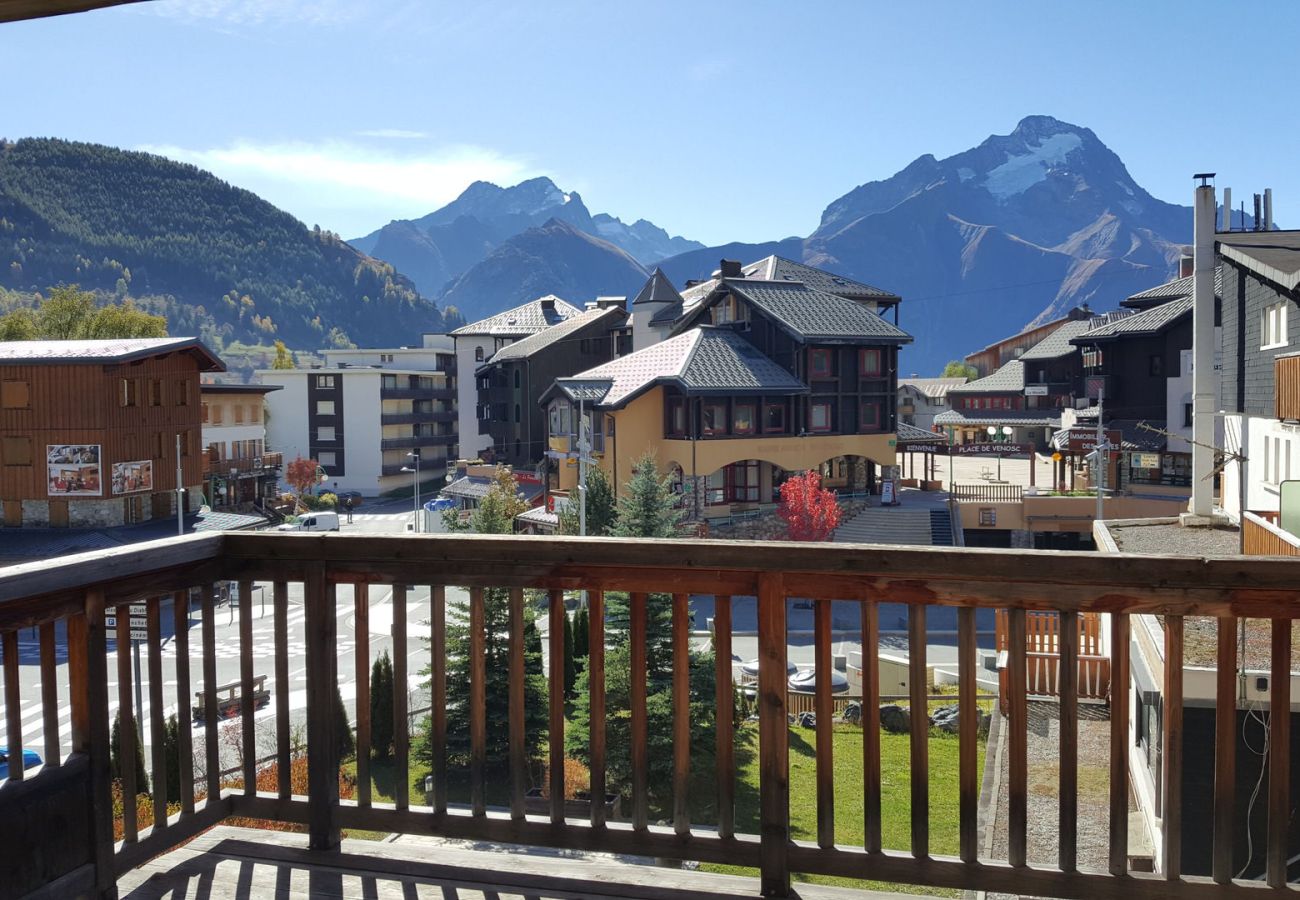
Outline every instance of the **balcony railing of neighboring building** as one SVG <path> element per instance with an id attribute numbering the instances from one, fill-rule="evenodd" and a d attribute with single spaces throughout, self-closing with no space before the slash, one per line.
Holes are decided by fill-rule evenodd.
<path id="1" fill-rule="evenodd" d="M 1275 418 L 1285 421 L 1300 421 L 1300 354 L 1275 358 L 1274 367 L 1275 389 Z"/>
<path id="2" fill-rule="evenodd" d="M 404 386 L 396 387 L 381 387 L 381 398 L 397 400 L 453 400 L 456 396 L 456 390 L 448 388 L 425 388 Z"/>
<path id="3" fill-rule="evenodd" d="M 381 438 L 381 449 L 386 450 L 424 448 L 441 449 L 454 435 L 422 435 Z"/>
<path id="4" fill-rule="evenodd" d="M 296 535 L 227 532 L 106 550 L 0 570 L 0 628 L 6 683 L 3 708 L 9 746 L 21 747 L 30 704 L 44 721 L 46 765 L 38 771 L 14 770 L 0 792 L 0 821 L 23 823 L 5 834 L 6 888 L 14 896 L 112 895 L 115 878 L 232 816 L 303 825 L 320 860 L 340 866 L 340 829 L 363 829 L 752 866 L 759 871 L 764 896 L 788 896 L 792 873 L 813 873 L 945 889 L 1066 897 L 1256 898 L 1262 884 L 1234 881 L 1234 842 L 1247 824 L 1236 816 L 1237 703 L 1236 641 L 1219 641 L 1218 724 L 1207 817 L 1185 822 L 1182 743 L 1168 742 L 1163 764 L 1164 835 L 1158 876 L 1129 870 L 1130 618 L 1137 613 L 1164 616 L 1164 735 L 1183 733 L 1183 615 L 1217 616 L 1219 634 L 1236 635 L 1237 616 L 1272 618 L 1271 671 L 1290 671 L 1292 618 L 1300 614 L 1300 581 L 1294 561 L 1273 559 L 1114 558 L 1101 567 L 1094 554 L 770 543 L 762 547 L 726 542 L 517 537 Z M 565 817 L 564 685 L 557 677 L 549 686 L 550 818 L 526 817 L 525 794 L 534 777 L 525 753 L 525 590 L 549 592 L 551 666 L 564 659 L 564 591 L 588 591 L 592 673 L 605 671 L 605 591 L 630 591 L 631 692 L 626 715 L 631 732 L 630 821 L 606 821 L 604 804 L 591 804 L 590 821 Z M 880 600 L 906 604 L 910 708 L 926 709 L 926 616 L 931 604 L 955 607 L 958 651 L 958 856 L 931 853 L 929 730 L 915 727 L 910 734 L 910 851 L 883 850 L 879 664 Z M 411 798 L 411 735 L 405 690 L 394 695 L 393 803 L 376 803 L 371 794 L 369 695 L 357 691 L 356 800 L 340 800 L 335 680 L 340 664 L 369 672 L 368 609 L 372 583 L 391 586 L 394 643 L 407 646 L 410 584 L 431 586 L 431 807 Z M 671 827 L 650 824 L 646 649 L 649 592 L 670 593 L 674 658 L 688 659 L 691 594 L 714 597 L 716 681 L 715 818 L 693 823 L 686 798 L 692 789 L 689 667 L 673 666 Z M 259 776 L 255 702 L 241 703 L 233 719 L 243 787 L 221 783 L 214 582 L 234 579 L 247 598 L 255 583 L 271 585 L 274 670 L 258 695 L 252 604 L 241 605 L 235 649 L 241 661 L 236 697 L 265 696 L 277 718 L 272 740 L 279 774 L 291 770 L 290 671 L 306 670 L 307 779 L 302 795 L 282 776 L 272 792 Z M 1039 611 L 1059 613 L 1057 691 L 1061 702 L 1057 861 L 1029 866 L 1028 619 Z M 1079 755 L 1075 739 L 1086 617 L 1107 613 L 1112 681 L 1108 776 L 1107 871 L 1078 869 Z M 1007 862 L 988 859 L 980 840 L 976 614 L 978 608 L 1006 609 Z M 796 597 L 814 604 L 815 724 L 816 840 L 792 839 L 786 607 Z M 731 596 L 756 597 L 758 666 L 757 825 L 754 833 L 737 833 L 737 761 L 734 752 Z M 834 776 L 833 602 L 859 605 L 864 662 L 861 794 L 846 799 Z M 487 810 L 484 589 L 509 591 L 509 812 Z M 1271 889 L 1286 890 L 1291 818 L 1290 678 L 1271 678 L 1269 782 L 1254 821 Z M 469 806 L 448 803 L 446 587 L 469 588 L 469 735 Z M 109 735 L 115 708 L 120 712 L 123 756 L 134 759 L 137 722 L 151 735 L 152 808 L 179 811 L 141 828 L 135 801 L 124 804 L 121 842 L 114 839 Z M 148 661 L 139 690 L 149 698 L 147 718 L 136 715 L 130 657 L 117 653 L 116 684 L 110 681 L 109 639 L 121 648 L 133 637 L 128 603 L 146 604 Z M 61 650 L 68 657 L 66 691 L 51 677 L 28 689 L 19 680 L 18 632 L 38 628 L 41 664 L 53 667 Z M 591 678 L 591 792 L 606 791 L 605 677 Z M 1212 879 L 1183 876 L 1182 828 L 1213 829 Z M 175 628 L 176 670 L 164 675 L 159 664 L 163 598 L 197 626 Z M 305 641 L 290 643 L 285 626 L 290 584 L 302 585 Z M 836 845 L 836 818 L 857 807 L 866 833 L 862 846 Z M 162 749 L 167 705 L 174 704 L 183 723 L 176 762 Z M 393 656 L 394 681 L 404 686 L 411 673 L 406 653 Z M 58 721 L 71 708 L 71 754 L 63 754 Z M 340 615 L 335 590 L 353 586 L 355 599 Z M 134 765 L 121 774 L 124 795 L 136 796 Z M 168 796 L 168 765 L 178 765 L 179 797 Z"/>
<path id="5" fill-rule="evenodd" d="M 443 444 L 434 445 L 425 443 L 420 446 L 426 449 L 422 454 L 420 469 L 422 476 L 429 477 L 445 474 L 449 455 L 454 459 L 454 454 L 446 454 Z M 381 476 L 392 476 L 402 474 L 409 475 L 410 462 L 386 464 L 381 465 Z"/>
<path id="6" fill-rule="evenodd" d="M 230 459 L 226 458 L 216 459 L 210 448 L 203 453 L 202 475 L 206 476 L 211 475 L 223 476 L 232 472 L 239 474 L 274 469 L 282 466 L 282 453 L 268 451 L 256 457 L 247 457 Z"/>
<path id="7" fill-rule="evenodd" d="M 578 449 L 578 437 L 575 433 L 567 435 L 551 435 L 550 440 L 550 449 L 562 452 L 576 453 Z M 598 454 L 605 453 L 605 436 L 603 432 L 593 432 L 591 439 L 592 443 L 591 452 Z"/>
<path id="8" fill-rule="evenodd" d="M 1280 515 L 1277 511 L 1267 512 L 1248 512 L 1242 516 L 1243 542 L 1243 553 L 1248 556 L 1300 556 L 1300 538 L 1281 528 L 1280 523 Z"/>
<path id="9" fill-rule="evenodd" d="M 1023 498 L 1023 486 L 1015 484 L 955 484 L 952 489 L 952 498 L 959 501 L 998 502 L 1020 502 Z"/>
<path id="10" fill-rule="evenodd" d="M 457 415 L 455 411 L 437 411 L 433 412 L 387 413 L 381 413 L 381 425 L 402 425 L 431 423 L 450 423 L 456 421 Z"/>

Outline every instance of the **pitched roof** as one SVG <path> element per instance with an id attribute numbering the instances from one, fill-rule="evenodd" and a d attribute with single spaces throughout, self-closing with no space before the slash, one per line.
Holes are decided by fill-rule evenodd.
<path id="1" fill-rule="evenodd" d="M 907 343 L 912 341 L 912 337 L 861 303 L 796 282 L 759 281 L 746 279 L 723 279 L 726 287 L 748 301 L 789 332 L 803 340 L 851 341 L 865 337 L 885 342 Z"/>
<path id="2" fill-rule="evenodd" d="M 965 384 L 967 380 L 963 377 L 954 377 L 922 378 L 913 377 L 898 379 L 898 387 L 911 386 L 927 398 L 942 400 L 952 388 Z"/>
<path id="3" fill-rule="evenodd" d="M 627 315 L 623 309 L 616 307 L 605 307 L 585 310 L 552 326 L 507 345 L 496 352 L 485 365 L 490 365 L 514 359 L 522 359 L 564 340 L 587 327 L 604 321 L 607 327 L 615 327 L 623 321 Z"/>
<path id="4" fill-rule="evenodd" d="M 1300 231 L 1273 231 L 1269 232 L 1247 232 L 1220 234 L 1216 238 L 1221 256 L 1243 266 L 1291 291 L 1300 286 Z"/>
<path id="5" fill-rule="evenodd" d="M 657 267 L 632 301 L 633 306 L 649 303 L 675 303 L 680 304 L 682 299 L 681 294 L 674 288 L 662 269 Z"/>
<path id="6" fill-rule="evenodd" d="M 960 393 L 1023 392 L 1025 384 L 1024 377 L 1024 366 L 1021 359 L 1015 359 L 1004 364 L 990 375 L 949 389 L 949 394 Z"/>
<path id="7" fill-rule="evenodd" d="M 1090 330 L 1072 339 L 1072 343 L 1078 346 L 1135 335 L 1144 335 L 1158 333 L 1193 311 L 1193 298 L 1189 296 L 1158 305 L 1139 313 L 1112 321 Z"/>
<path id="8" fill-rule="evenodd" d="M 1145 309 L 1175 299 L 1192 295 L 1194 288 L 1194 276 L 1188 275 L 1165 283 L 1130 296 L 1121 302 L 1121 306 L 1136 309 Z M 1216 297 L 1222 296 L 1222 266 L 1215 266 L 1214 288 Z"/>
<path id="9" fill-rule="evenodd" d="M 132 361 L 177 352 L 190 352 L 198 358 L 200 371 L 226 371 L 226 366 L 196 337 L 169 337 L 86 340 L 47 340 L 0 342 L 0 364 L 58 365 L 63 364 L 103 364 Z"/>
<path id="10" fill-rule="evenodd" d="M 896 440 L 897 444 L 924 442 L 946 442 L 946 435 L 934 432 L 900 421 L 896 427 Z"/>
<path id="11" fill-rule="evenodd" d="M 518 336 L 534 334 L 581 312 L 577 307 L 552 294 L 455 329 L 450 333 L 454 336 L 482 335 L 497 336 Z M 547 310 L 543 304 L 549 300 L 553 307 Z"/>
<path id="12" fill-rule="evenodd" d="M 729 328 L 702 326 L 571 377 L 558 379 L 543 399 L 558 391 L 575 400 L 579 398 L 606 408 L 618 408 L 656 384 L 672 384 L 687 394 L 801 394 L 809 391 L 806 385 Z"/>
<path id="13" fill-rule="evenodd" d="M 444 496 L 480 500 L 486 497 L 495 481 L 493 478 L 475 475 L 456 478 L 441 489 L 440 494 Z M 524 500 L 531 502 L 543 492 L 543 485 L 535 482 L 516 482 L 516 494 Z"/>
<path id="14" fill-rule="evenodd" d="M 258 394 L 262 395 L 283 389 L 282 385 L 251 384 L 224 382 L 202 382 L 200 386 L 200 394 Z"/>
<path id="15" fill-rule="evenodd" d="M 1006 424 L 1011 425 L 1052 426 L 1059 427 L 1060 421 L 1059 412 L 1047 409 L 1037 410 L 954 410 L 943 411 L 934 417 L 934 425 L 971 425 L 980 426 Z"/>
<path id="16" fill-rule="evenodd" d="M 897 303 L 901 299 L 891 292 L 818 268 L 773 255 L 742 267 L 745 279 L 768 281 L 785 281 L 801 283 L 822 291 L 853 299 L 870 299 L 888 303 Z"/>

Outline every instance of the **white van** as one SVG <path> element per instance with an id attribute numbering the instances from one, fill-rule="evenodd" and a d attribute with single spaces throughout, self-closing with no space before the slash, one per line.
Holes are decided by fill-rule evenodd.
<path id="1" fill-rule="evenodd" d="M 292 521 L 287 522 L 278 526 L 277 530 L 286 532 L 293 531 L 320 532 L 325 531 L 340 531 L 340 522 L 337 513 L 330 511 L 319 511 L 305 514 Z"/>

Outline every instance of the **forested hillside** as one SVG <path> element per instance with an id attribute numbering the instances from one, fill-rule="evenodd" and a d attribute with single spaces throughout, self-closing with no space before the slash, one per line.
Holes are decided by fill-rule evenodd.
<path id="1" fill-rule="evenodd" d="M 15 142 L 0 141 L 0 286 L 23 292 L 45 291 L 61 283 L 74 283 L 116 298 L 132 297 L 143 310 L 166 315 L 171 334 L 198 334 L 216 351 L 231 343 L 269 344 L 278 337 L 294 348 L 408 343 L 421 332 L 443 330 L 443 317 L 434 304 L 420 297 L 413 284 L 388 264 L 363 255 L 330 232 L 310 228 L 248 191 L 234 187 L 199 169 L 156 156 L 97 145 L 49 139 L 26 139 Z"/>

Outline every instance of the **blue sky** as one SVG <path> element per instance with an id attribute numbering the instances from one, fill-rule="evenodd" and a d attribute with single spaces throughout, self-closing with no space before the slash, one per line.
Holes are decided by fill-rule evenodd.
<path id="1" fill-rule="evenodd" d="M 640 217 L 705 243 L 772 239 L 811 232 L 826 204 L 861 182 L 885 178 L 924 152 L 946 157 L 1010 129 L 1026 114 L 1046 114 L 1090 128 L 1126 162 L 1137 181 L 1161 199 L 1190 204 L 1193 172 L 1214 170 L 1239 200 L 1272 186 L 1277 221 L 1300 224 L 1299 120 L 1286 106 L 1288 40 L 1300 32 L 1300 3 L 796 3 L 424 2 L 339 0 L 157 0 L 93 13 L 0 26 L 0 137 L 53 136 L 156 151 L 195 163 L 267 198 L 304 220 L 351 236 L 440 207 L 477 177 L 504 184 L 541 174 L 582 195 L 589 208 L 631 220 Z"/>

